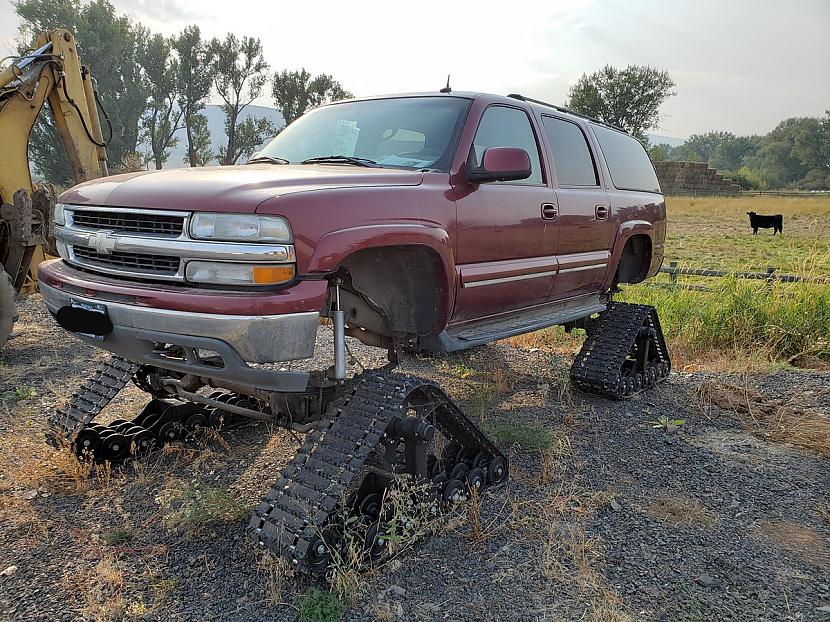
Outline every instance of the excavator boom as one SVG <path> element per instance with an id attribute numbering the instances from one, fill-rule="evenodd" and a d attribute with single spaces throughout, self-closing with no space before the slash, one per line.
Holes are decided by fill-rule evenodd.
<path id="1" fill-rule="evenodd" d="M 0 350 L 10 333 L 14 310 L 14 299 L 34 291 L 36 287 L 36 267 L 44 258 L 50 243 L 51 220 L 55 191 L 47 186 L 35 187 L 31 178 L 28 156 L 28 143 L 33 126 L 45 103 L 49 104 L 55 124 L 64 146 L 76 183 L 107 175 L 106 154 L 92 78 L 87 68 L 81 65 L 74 36 L 64 28 L 41 32 L 35 50 L 16 59 L 0 73 L 0 212 L 0 261 L 3 269 L 0 273 Z"/>

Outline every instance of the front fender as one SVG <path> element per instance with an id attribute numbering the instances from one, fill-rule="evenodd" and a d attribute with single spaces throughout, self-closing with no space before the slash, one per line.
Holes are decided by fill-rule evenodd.
<path id="1" fill-rule="evenodd" d="M 328 274 L 336 271 L 341 263 L 350 255 L 356 252 L 371 248 L 418 245 L 430 248 L 440 259 L 443 270 L 445 290 L 448 294 L 447 299 L 440 310 L 436 323 L 440 325 L 446 324 L 453 308 L 456 288 L 454 255 L 450 238 L 446 230 L 438 226 L 421 223 L 381 223 L 342 229 L 330 232 L 321 237 L 316 245 L 307 270 L 308 274 Z"/>

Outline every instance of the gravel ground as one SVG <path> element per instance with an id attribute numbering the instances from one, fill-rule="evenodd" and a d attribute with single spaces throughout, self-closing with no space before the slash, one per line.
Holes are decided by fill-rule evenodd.
<path id="1" fill-rule="evenodd" d="M 466 510 L 441 522 L 436 534 L 382 569 L 364 575 L 345 620 L 594 620 L 599 621 L 830 620 L 830 462 L 818 454 L 782 443 L 769 443 L 747 433 L 734 413 L 700 407 L 695 392 L 712 374 L 674 374 L 670 382 L 629 402 L 615 403 L 570 391 L 566 380 L 569 361 L 548 354 L 496 344 L 453 357 L 405 361 L 406 371 L 437 380 L 474 419 L 485 424 L 511 459 L 512 478 L 506 487 L 486 493 L 478 513 Z M 299 601 L 315 584 L 303 577 L 291 577 L 254 551 L 243 536 L 248 515 L 296 449 L 297 438 L 261 425 L 236 429 L 200 447 L 158 452 L 143 462 L 85 478 L 70 459 L 42 444 L 44 412 L 63 401 L 103 356 L 56 328 L 35 297 L 20 304 L 20 320 L 0 364 L 0 521 L 0 570 L 16 567 L 0 576 L 0 620 L 295 620 Z M 750 377 L 748 382 L 767 397 L 794 401 L 816 410 L 824 425 L 830 408 L 830 373 L 790 371 Z M 131 417 L 145 401 L 143 394 L 131 387 L 101 417 Z M 367 368 L 385 364 L 385 354 L 351 341 L 352 354 Z M 206 525 L 189 523 L 187 510 L 202 500 L 215 519 Z M 322 328 L 317 364 L 329 364 L 330 332 Z M 661 416 L 686 421 L 674 431 L 652 427 Z M 509 438 L 516 431 L 530 431 L 528 438 Z"/>

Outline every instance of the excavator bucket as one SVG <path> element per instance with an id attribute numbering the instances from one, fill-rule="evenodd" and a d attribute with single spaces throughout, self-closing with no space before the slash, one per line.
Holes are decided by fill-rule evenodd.
<path id="1" fill-rule="evenodd" d="M 587 327 L 588 335 L 581 350 L 575 359 L 570 372 L 571 381 L 580 390 L 614 399 L 626 399 L 667 379 L 671 368 L 668 351 L 655 307 L 617 302 L 610 302 L 606 310 Z"/>

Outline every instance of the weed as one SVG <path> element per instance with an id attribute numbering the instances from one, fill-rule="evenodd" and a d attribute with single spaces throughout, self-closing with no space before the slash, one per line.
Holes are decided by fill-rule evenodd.
<path id="1" fill-rule="evenodd" d="M 84 609 L 88 616 L 97 621 L 106 622 L 113 620 L 121 620 L 126 611 L 126 604 L 124 598 L 124 589 L 125 583 L 122 571 L 118 565 L 115 557 L 111 555 L 105 555 L 97 565 L 77 578 L 84 597 Z"/>
<path id="2" fill-rule="evenodd" d="M 301 598 L 298 604 L 298 622 L 339 622 L 345 612 L 345 606 L 332 592 L 326 591 L 316 588 L 312 588 Z"/>
<path id="3" fill-rule="evenodd" d="M 268 602 L 272 605 L 278 604 L 282 601 L 284 582 L 285 579 L 294 575 L 294 571 L 290 564 L 281 557 L 272 555 L 268 553 L 263 553 L 257 561 L 257 568 L 266 575 L 266 594 Z"/>
<path id="4" fill-rule="evenodd" d="M 467 366 L 464 362 L 457 362 L 452 367 L 452 373 L 456 376 L 461 379 L 468 379 L 474 375 L 475 371 Z"/>
<path id="5" fill-rule="evenodd" d="M 470 525 L 469 539 L 474 546 L 479 547 L 483 541 L 483 537 L 481 525 L 480 508 L 480 501 L 478 491 L 471 487 L 469 498 L 468 514 Z"/>
<path id="6" fill-rule="evenodd" d="M 648 422 L 652 424 L 652 428 L 658 429 L 662 428 L 667 432 L 671 432 L 677 430 L 681 426 L 685 424 L 685 420 L 681 419 L 670 419 L 667 415 L 662 415 L 656 420 Z"/>
<path id="7" fill-rule="evenodd" d="M 486 424 L 487 433 L 500 443 L 506 445 L 518 445 L 526 451 L 544 451 L 551 447 L 557 438 L 554 431 L 537 422 L 530 424 L 513 421 L 508 422 L 490 422 Z"/>
<path id="8" fill-rule="evenodd" d="M 123 527 L 118 527 L 111 530 L 105 534 L 105 542 L 111 546 L 120 546 L 129 542 L 134 538 L 135 533 L 133 529 L 127 526 Z"/>
<path id="9" fill-rule="evenodd" d="M 236 498 L 233 493 L 224 488 L 204 484 L 197 481 L 175 485 L 164 491 L 156 499 L 165 511 L 164 524 L 169 528 L 177 528 L 190 533 L 197 533 L 210 524 L 236 521 L 248 515 L 250 510 Z"/>
<path id="10" fill-rule="evenodd" d="M 0 394 L 0 399 L 7 401 L 12 401 L 17 402 L 26 400 L 32 398 L 35 394 L 33 387 L 17 387 L 12 390 L 5 391 Z"/>

